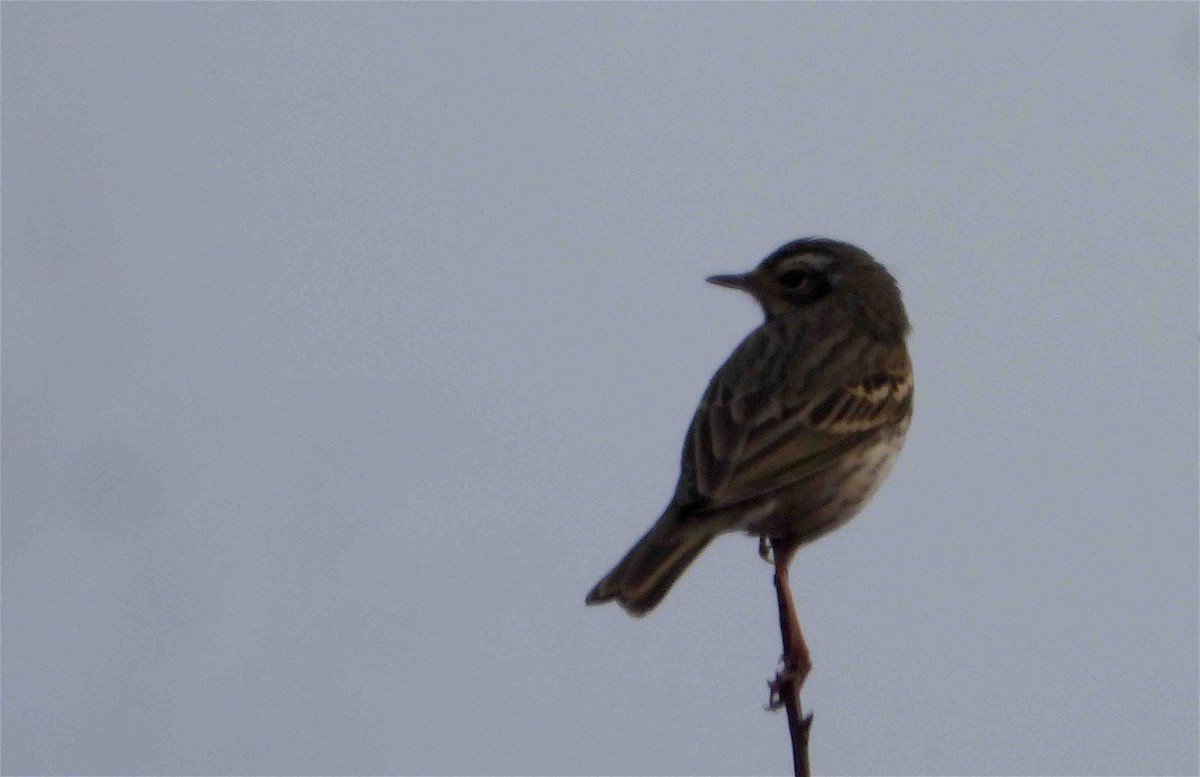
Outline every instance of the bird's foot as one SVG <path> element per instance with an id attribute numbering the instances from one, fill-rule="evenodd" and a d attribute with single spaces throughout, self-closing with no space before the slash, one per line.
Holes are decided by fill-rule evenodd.
<path id="1" fill-rule="evenodd" d="M 769 693 L 769 698 L 766 710 L 775 711 L 786 705 L 785 694 L 799 694 L 800 689 L 811 669 L 811 664 L 789 665 L 784 660 L 784 665 L 772 680 L 768 681 Z"/>

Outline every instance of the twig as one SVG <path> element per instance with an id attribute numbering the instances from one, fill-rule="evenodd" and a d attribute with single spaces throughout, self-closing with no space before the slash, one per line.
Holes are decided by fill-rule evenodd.
<path id="1" fill-rule="evenodd" d="M 769 685 L 771 694 L 768 705 L 770 709 L 786 708 L 793 758 L 795 777 L 811 777 L 808 751 L 809 733 L 813 719 L 811 714 L 804 717 L 799 696 L 801 686 L 811 668 L 811 662 L 796 613 L 788 578 L 788 568 L 799 544 L 790 538 L 771 538 L 771 554 L 775 569 L 774 579 L 777 597 L 783 652 L 783 667 Z"/>

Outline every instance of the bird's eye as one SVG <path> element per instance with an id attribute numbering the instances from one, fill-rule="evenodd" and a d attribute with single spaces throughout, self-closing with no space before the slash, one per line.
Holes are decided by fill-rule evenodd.
<path id="1" fill-rule="evenodd" d="M 777 280 L 786 291 L 786 298 L 795 304 L 804 305 L 817 301 L 827 295 L 832 289 L 831 283 L 827 276 L 820 272 L 809 268 L 795 268 L 781 273 L 777 276 Z"/>
<path id="2" fill-rule="evenodd" d="M 784 272 L 777 277 L 780 284 L 789 289 L 794 289 L 798 288 L 815 275 L 812 271 L 803 269 L 795 269 Z"/>

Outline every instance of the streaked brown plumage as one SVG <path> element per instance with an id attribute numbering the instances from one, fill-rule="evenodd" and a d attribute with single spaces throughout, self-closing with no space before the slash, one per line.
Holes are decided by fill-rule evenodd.
<path id="1" fill-rule="evenodd" d="M 827 239 L 805 238 L 780 247 L 749 274 L 711 277 L 710 282 L 751 292 L 761 305 L 767 319 L 743 341 L 714 376 L 702 398 L 684 442 L 680 476 L 673 499 L 659 520 L 587 596 L 588 605 L 615 600 L 632 615 L 643 616 L 657 605 L 694 558 L 720 533 L 742 531 L 795 547 L 814 540 L 853 517 L 886 476 L 904 441 L 912 410 L 912 368 L 905 345 L 909 324 L 895 280 L 882 265 L 856 246 Z"/>

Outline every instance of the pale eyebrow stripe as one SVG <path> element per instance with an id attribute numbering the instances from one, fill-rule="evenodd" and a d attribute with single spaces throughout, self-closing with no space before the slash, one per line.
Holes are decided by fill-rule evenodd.
<path id="1" fill-rule="evenodd" d="M 787 257 L 781 261 L 777 267 L 777 272 L 786 272 L 793 269 L 806 268 L 812 268 L 820 270 L 826 270 L 832 261 L 831 257 L 818 253 L 809 252 L 806 253 Z"/>

